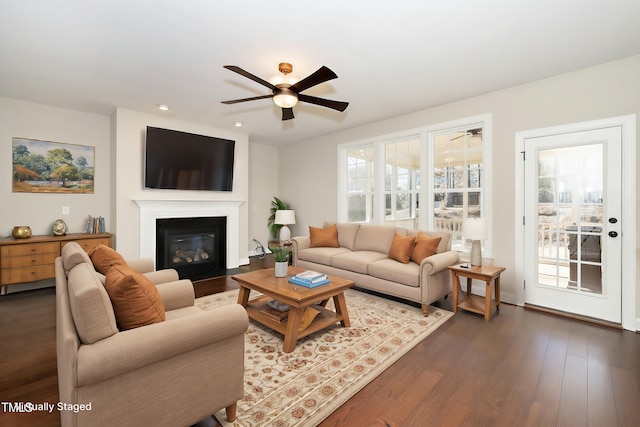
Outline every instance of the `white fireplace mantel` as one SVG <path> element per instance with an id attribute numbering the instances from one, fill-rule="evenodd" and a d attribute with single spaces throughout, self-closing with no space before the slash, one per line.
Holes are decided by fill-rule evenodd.
<path id="1" fill-rule="evenodd" d="M 226 217 L 227 221 L 226 263 L 228 269 L 239 267 L 240 207 L 244 201 L 181 200 L 134 200 L 139 207 L 140 211 L 140 257 L 153 259 L 155 265 L 156 251 L 156 220 L 171 218 L 207 217 Z"/>

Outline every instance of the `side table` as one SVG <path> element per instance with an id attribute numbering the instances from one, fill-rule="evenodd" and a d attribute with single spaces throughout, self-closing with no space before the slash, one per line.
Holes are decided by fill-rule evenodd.
<path id="1" fill-rule="evenodd" d="M 500 275 L 506 268 L 492 265 L 472 266 L 469 264 L 460 264 L 448 267 L 452 274 L 453 296 L 453 312 L 456 313 L 458 308 L 484 315 L 485 321 L 489 321 L 491 316 L 492 306 L 495 306 L 496 310 L 499 311 L 500 301 Z M 473 279 L 484 281 L 486 284 L 485 298 L 471 294 L 471 287 Z M 465 277 L 467 286 L 466 293 L 463 299 L 459 302 L 459 296 L 461 288 L 460 280 L 460 276 Z M 495 288 L 495 299 L 493 302 L 491 296 Z"/>

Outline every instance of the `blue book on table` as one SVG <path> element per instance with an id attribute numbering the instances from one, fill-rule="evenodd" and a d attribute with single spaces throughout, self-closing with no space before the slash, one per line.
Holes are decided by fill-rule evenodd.
<path id="1" fill-rule="evenodd" d="M 330 281 L 329 279 L 314 283 L 311 283 L 304 281 L 299 280 L 294 277 L 296 276 L 289 278 L 289 282 L 294 284 L 303 286 L 309 288 L 314 288 L 331 282 Z"/>

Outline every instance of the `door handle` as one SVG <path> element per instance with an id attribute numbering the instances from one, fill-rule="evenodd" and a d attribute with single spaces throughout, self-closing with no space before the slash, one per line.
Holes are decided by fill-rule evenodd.
<path id="1" fill-rule="evenodd" d="M 618 233 L 615 231 L 611 231 L 608 233 L 609 237 L 613 237 L 614 238 L 618 236 Z"/>

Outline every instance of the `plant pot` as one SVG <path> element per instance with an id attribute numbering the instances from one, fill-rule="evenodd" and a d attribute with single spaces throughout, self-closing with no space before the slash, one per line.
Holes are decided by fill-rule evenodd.
<path id="1" fill-rule="evenodd" d="M 275 262 L 275 277 L 287 277 L 288 273 L 288 262 Z"/>

